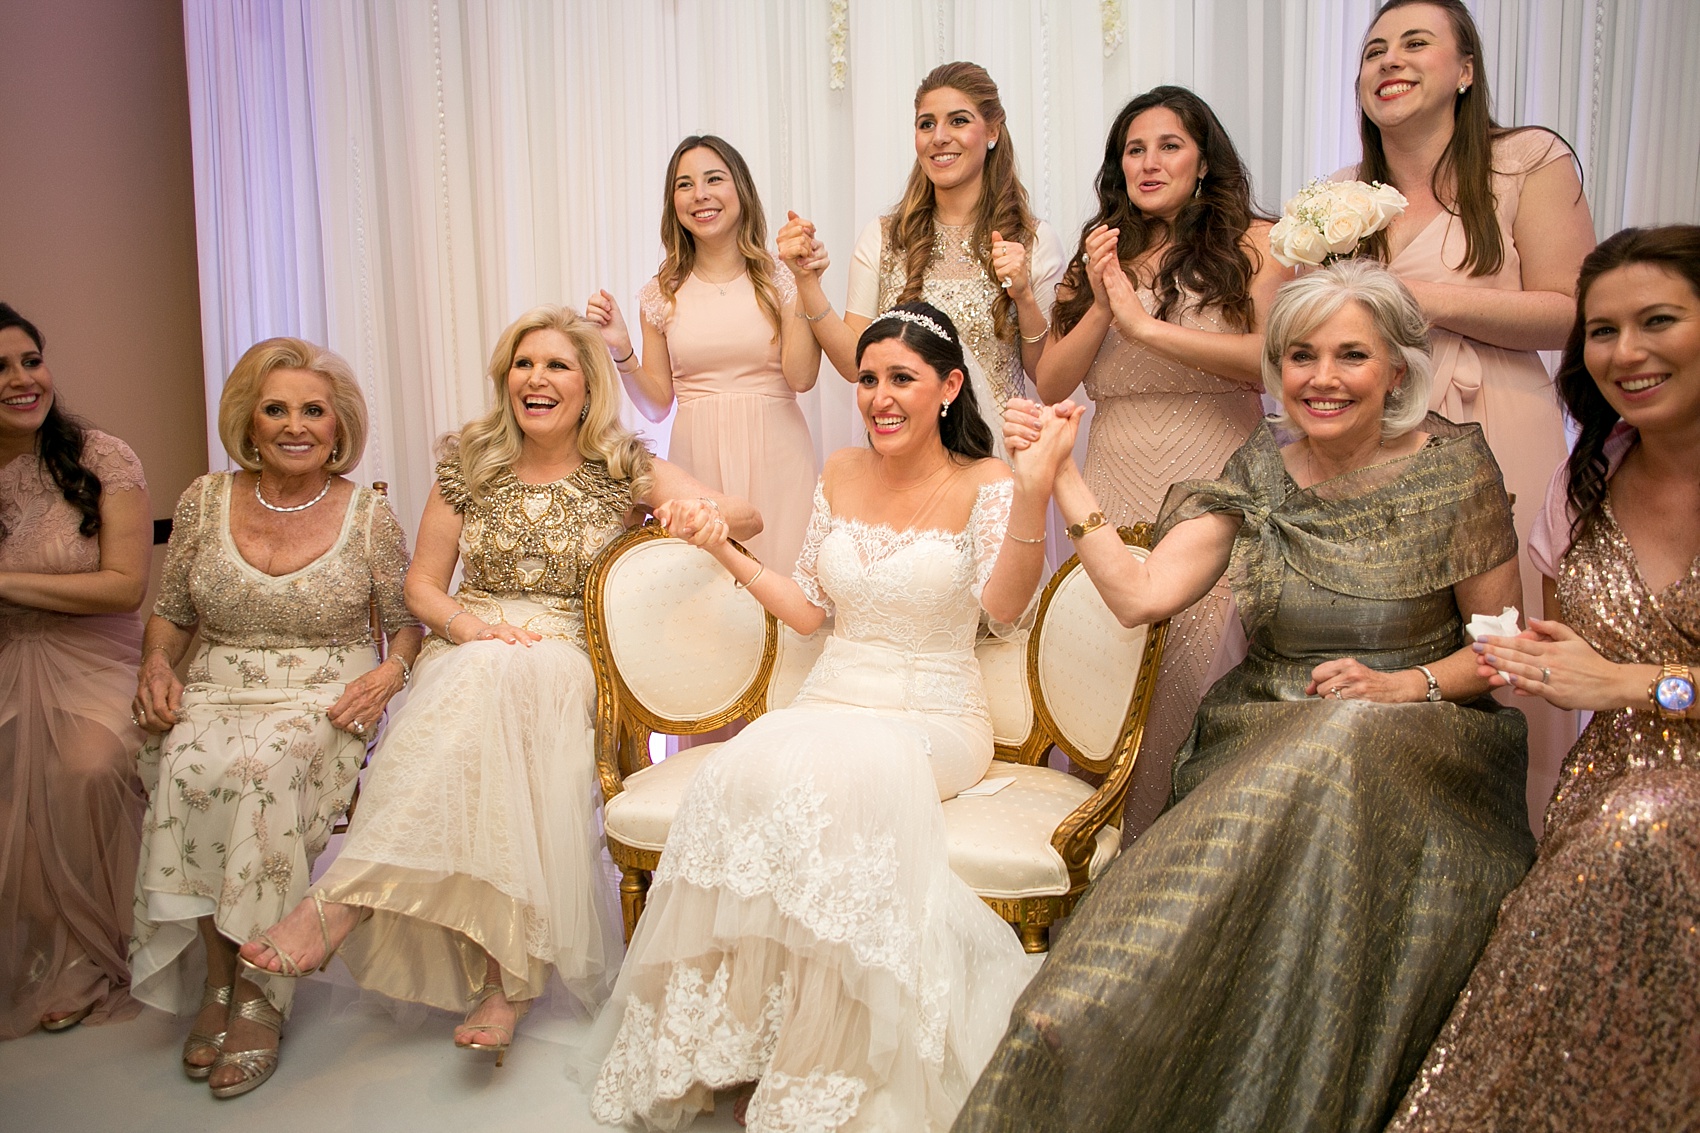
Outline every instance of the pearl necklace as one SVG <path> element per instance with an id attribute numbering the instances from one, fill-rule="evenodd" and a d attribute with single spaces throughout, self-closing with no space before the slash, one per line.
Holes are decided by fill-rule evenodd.
<path id="1" fill-rule="evenodd" d="M 328 493 L 332 478 L 327 476 L 324 485 L 316 496 L 304 503 L 293 506 L 282 506 L 274 504 L 265 499 L 260 489 L 260 476 L 256 474 L 254 490 L 255 498 L 264 508 L 275 513 L 285 514 L 300 512 L 312 507 L 323 499 Z"/>

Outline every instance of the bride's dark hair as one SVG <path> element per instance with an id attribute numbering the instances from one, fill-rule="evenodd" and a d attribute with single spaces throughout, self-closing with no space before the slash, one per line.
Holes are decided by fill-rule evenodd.
<path id="1" fill-rule="evenodd" d="M 957 396 L 940 422 L 940 438 L 947 451 L 966 460 L 982 459 L 994 455 L 992 432 L 980 413 L 957 328 L 944 312 L 923 300 L 901 304 L 881 314 L 862 333 L 855 348 L 858 368 L 865 349 L 877 342 L 896 339 L 912 350 L 944 380 L 953 369 L 963 374 L 963 380 Z"/>

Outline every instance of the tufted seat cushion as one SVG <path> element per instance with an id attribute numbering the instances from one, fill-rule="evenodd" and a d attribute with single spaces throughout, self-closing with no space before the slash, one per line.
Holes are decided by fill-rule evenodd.
<path id="1" fill-rule="evenodd" d="M 1045 767 L 1033 767 L 999 761 L 989 768 L 986 779 L 1013 778 L 1015 782 L 990 796 L 954 798 L 943 804 L 951 869 L 983 898 L 1006 899 L 1060 895 L 1069 891 L 1068 869 L 1050 841 L 1059 823 L 1093 792 L 1093 788 L 1073 776 Z M 1093 879 L 1115 858 L 1120 842 L 1120 829 L 1108 825 L 1098 833 L 1088 875 Z"/>
<path id="2" fill-rule="evenodd" d="M 608 837 L 634 849 L 660 851 L 663 847 L 687 786 L 705 756 L 722 744 L 707 743 L 680 751 L 674 756 L 633 773 L 624 780 L 624 789 L 605 805 L 604 826 Z"/>

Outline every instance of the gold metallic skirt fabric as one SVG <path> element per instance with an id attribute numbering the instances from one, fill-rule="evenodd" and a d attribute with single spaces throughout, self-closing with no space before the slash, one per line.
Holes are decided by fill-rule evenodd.
<path id="1" fill-rule="evenodd" d="M 1438 660 L 1463 640 L 1451 586 L 1505 560 L 1514 549 L 1503 491 L 1479 433 L 1429 419 L 1439 441 L 1345 493 L 1299 491 L 1286 477 L 1273 436 L 1263 429 L 1232 461 L 1222 483 L 1177 488 L 1197 510 L 1239 510 L 1246 518 L 1235 591 L 1252 640 L 1248 658 L 1209 692 L 1177 761 L 1171 806 L 1090 891 L 1013 1013 L 1011 1027 L 955 1126 L 957 1131 L 1365 1132 L 1379 1129 L 1417 1069 L 1493 926 L 1495 910 L 1534 856 L 1523 799 L 1527 736 L 1521 715 L 1486 698 L 1465 704 L 1386 704 L 1308 698 L 1303 691 L 1315 664 L 1346 655 L 1386 672 Z M 1378 511 L 1405 517 L 1404 538 L 1381 538 L 1373 570 L 1355 571 L 1360 526 Z"/>

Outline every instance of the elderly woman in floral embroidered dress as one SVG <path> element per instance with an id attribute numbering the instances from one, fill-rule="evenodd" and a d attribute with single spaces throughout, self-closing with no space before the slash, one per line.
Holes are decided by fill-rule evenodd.
<path id="1" fill-rule="evenodd" d="M 192 483 L 179 500 L 159 599 L 147 626 L 135 709 L 141 725 L 156 735 L 142 751 L 143 776 L 153 780 L 137 883 L 131 961 L 135 997 L 171 1012 L 200 1009 L 182 1053 L 183 1071 L 225 1098 L 252 1090 L 276 1069 L 278 1032 L 290 1001 L 291 983 L 236 971 L 237 947 L 300 900 L 335 820 L 347 810 L 369 736 L 390 698 L 404 686 L 422 638 L 401 594 L 408 556 L 403 532 L 382 497 L 343 478 L 359 461 L 366 441 L 366 408 L 346 361 L 298 338 L 275 338 L 254 345 L 236 365 L 220 399 L 219 434 L 241 471 L 209 474 Z M 391 643 L 388 658 L 380 664 L 369 624 L 373 602 Z M 174 670 L 199 627 L 202 642 L 183 685 Z"/>

